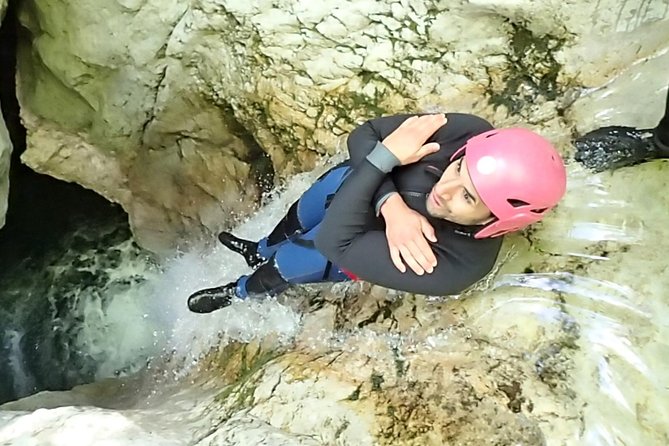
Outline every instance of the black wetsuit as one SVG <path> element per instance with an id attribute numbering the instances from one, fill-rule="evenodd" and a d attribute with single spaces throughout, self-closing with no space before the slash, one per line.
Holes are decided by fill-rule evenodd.
<path id="1" fill-rule="evenodd" d="M 472 115 L 447 113 L 448 122 L 427 141 L 440 143 L 440 150 L 411 165 L 393 167 L 396 158 L 380 143 L 411 115 L 398 115 L 371 120 L 354 130 L 348 138 L 349 160 L 326 173 L 303 194 L 269 235 L 255 244 L 261 265 L 252 274 L 241 276 L 237 281 L 202 293 L 209 295 L 233 294 L 240 298 L 256 295 L 277 295 L 293 284 L 324 282 L 336 282 L 358 278 L 389 288 L 428 295 L 445 295 L 459 293 L 486 275 L 494 266 L 503 238 L 474 239 L 474 235 L 481 226 L 463 226 L 428 215 L 426 208 L 427 196 L 451 161 L 451 157 L 473 136 L 493 129 L 487 121 Z M 403 273 L 391 262 L 383 217 L 377 215 L 382 200 L 394 192 L 399 193 L 408 206 L 426 217 L 435 230 L 437 242 L 430 244 L 437 258 L 437 264 L 433 272 L 419 276 L 410 269 Z"/>
<path id="2" fill-rule="evenodd" d="M 451 161 L 451 157 L 471 137 L 492 129 L 490 124 L 474 115 L 447 114 L 448 122 L 427 141 L 440 143 L 440 150 L 416 163 L 397 167 L 387 164 L 389 151 L 380 143 L 411 115 L 399 115 L 371 120 L 354 130 L 348 138 L 350 160 L 326 173 L 303 194 L 269 235 L 257 242 L 239 239 L 224 231 L 219 237 L 222 243 L 245 257 L 249 266 L 258 267 L 254 272 L 226 285 L 196 292 L 189 299 L 189 309 L 198 313 L 209 312 L 230 305 L 232 296 L 243 298 L 253 295 L 276 295 L 292 284 L 349 280 L 354 276 L 388 288 L 430 295 L 444 295 L 458 293 L 485 276 L 494 266 L 503 238 L 475 239 L 473 235 L 481 228 L 462 226 L 429 216 L 426 209 L 427 196 Z M 609 127 L 597 130 L 576 140 L 576 160 L 593 169 L 600 170 L 628 165 L 658 156 L 669 157 L 669 98 L 668 94 L 665 115 L 653 131 L 621 127 Z M 378 210 L 384 199 L 394 192 L 399 193 L 409 207 L 426 217 L 435 229 L 438 242 L 430 244 L 437 258 L 437 266 L 432 273 L 419 276 L 410 269 L 402 274 L 391 261 L 383 218 L 378 216 Z"/>
<path id="3" fill-rule="evenodd" d="M 428 215 L 426 208 L 427 196 L 451 161 L 452 156 L 469 138 L 493 128 L 487 121 L 473 115 L 449 113 L 447 123 L 427 141 L 440 143 L 440 150 L 416 163 L 395 168 L 389 173 L 383 172 L 367 158 L 377 145 L 411 115 L 399 115 L 371 120 L 354 130 L 347 139 L 352 170 L 330 204 L 315 240 L 316 248 L 337 266 L 351 272 L 361 279 L 386 287 L 416 293 L 431 295 L 457 294 L 486 275 L 494 266 L 503 238 L 474 239 L 474 235 L 481 227 L 463 226 Z M 417 275 L 410 268 L 404 274 L 396 268 L 390 257 L 383 218 L 378 216 L 375 209 L 378 201 L 393 192 L 398 192 L 409 207 L 428 218 L 436 233 L 437 243 L 430 243 L 437 258 L 437 265 L 431 274 Z"/>
<path id="4" fill-rule="evenodd" d="M 654 130 L 655 142 L 659 148 L 665 156 L 669 156 L 669 91 L 668 89 L 665 105 L 665 113 L 663 117 L 658 124 L 658 125 Z"/>

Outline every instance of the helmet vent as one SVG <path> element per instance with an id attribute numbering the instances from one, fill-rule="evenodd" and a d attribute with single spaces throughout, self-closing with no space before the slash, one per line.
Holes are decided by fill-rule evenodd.
<path id="1" fill-rule="evenodd" d="M 490 133 L 485 136 L 486 139 L 494 136 L 497 135 L 497 132 L 493 132 L 495 133 Z"/>
<path id="2" fill-rule="evenodd" d="M 534 213 L 538 214 L 542 214 L 548 210 L 548 208 L 542 208 L 538 209 L 532 209 L 531 212 Z"/>
<path id="3" fill-rule="evenodd" d="M 522 200 L 514 199 L 507 199 L 507 201 L 512 207 L 516 208 L 520 207 L 527 206 L 530 204 Z"/>

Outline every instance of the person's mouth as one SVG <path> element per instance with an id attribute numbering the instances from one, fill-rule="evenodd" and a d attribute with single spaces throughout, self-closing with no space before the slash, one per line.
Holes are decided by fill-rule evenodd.
<path id="1" fill-rule="evenodd" d="M 430 196 L 431 199 L 434 205 L 439 208 L 441 207 L 441 203 L 434 192 L 435 191 L 431 191 Z"/>

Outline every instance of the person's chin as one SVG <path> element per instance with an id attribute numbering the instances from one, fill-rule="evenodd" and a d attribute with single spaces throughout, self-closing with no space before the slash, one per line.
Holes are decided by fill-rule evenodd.
<path id="1" fill-rule="evenodd" d="M 430 202 L 428 201 L 426 204 L 426 210 L 429 216 L 435 218 L 443 218 L 435 212 L 435 210 Z"/>
<path id="2" fill-rule="evenodd" d="M 428 205 L 426 208 L 428 215 L 434 218 L 442 219 L 444 220 L 451 221 L 448 216 L 441 213 L 437 212 Z"/>

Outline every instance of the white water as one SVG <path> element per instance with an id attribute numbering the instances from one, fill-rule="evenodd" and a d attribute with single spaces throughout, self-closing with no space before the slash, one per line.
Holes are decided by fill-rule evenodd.
<path id="1" fill-rule="evenodd" d="M 162 367 L 156 376 L 152 375 L 150 362 L 148 376 L 153 376 L 147 386 L 141 385 L 137 388 L 132 378 L 118 390 L 126 396 L 108 399 L 107 395 L 102 399 L 113 406 L 127 404 L 129 388 L 146 399 L 140 406 L 158 408 L 123 414 L 103 409 L 77 406 L 101 401 L 98 394 L 89 395 L 84 385 L 82 393 L 70 392 L 70 396 L 58 396 L 59 392 L 45 392 L 23 401 L 38 401 L 38 407 L 72 406 L 32 412 L 0 411 L 0 444 L 40 445 L 45 444 L 115 444 L 160 445 L 182 444 L 186 414 L 199 399 L 211 397 L 217 390 L 190 389 L 180 381 L 206 352 L 232 340 L 245 342 L 269 336 L 281 343 L 289 341 L 299 329 L 301 316 L 290 308 L 275 301 L 238 301 L 231 307 L 214 313 L 202 315 L 188 312 L 185 299 L 195 290 L 228 282 L 250 271 L 242 259 L 215 243 L 199 250 L 183 253 L 166 262 L 161 271 L 139 260 L 124 263 L 119 269 L 108 271 L 111 279 L 141 275 L 146 281 L 125 290 L 108 289 L 106 296 L 79 296 L 70 318 L 82 320 L 75 347 L 98 360 L 97 379 L 130 374 L 146 365 L 146 358 L 151 358 Z M 295 176 L 284 190 L 269 197 L 262 211 L 237 227 L 233 232 L 242 237 L 257 238 L 258 234 L 268 233 L 290 205 L 326 168 L 322 167 L 312 172 Z M 22 362 L 18 345 L 20 334 L 14 332 L 10 338 L 16 378 L 29 379 L 21 368 Z M 31 385 L 19 379 L 16 384 L 26 391 Z M 152 434 L 150 425 L 159 427 L 160 434 Z M 134 421 L 135 417 L 141 421 L 141 428 Z M 166 400 L 162 397 L 166 392 L 170 395 Z M 196 416 L 192 423 L 199 424 Z"/>
<path id="2" fill-rule="evenodd" d="M 23 353 L 20 347 L 20 341 L 24 334 L 13 330 L 5 330 L 6 345 L 4 347 L 8 354 L 7 354 L 9 365 L 14 377 L 13 381 L 14 391 L 16 395 L 29 395 L 34 385 L 34 379 L 24 367 Z"/>
<path id="3" fill-rule="evenodd" d="M 567 383 L 576 406 L 536 406 L 533 414 L 540 422 L 548 444 L 601 445 L 669 445 L 669 376 L 665 362 L 669 355 L 669 316 L 667 263 L 669 171 L 664 160 L 615 172 L 591 175 L 571 165 L 569 193 L 558 211 L 539 232 L 530 257 L 536 273 L 522 274 L 530 247 L 521 246 L 489 290 L 456 302 L 466 315 L 461 322 L 479 334 L 525 353 L 528 361 L 542 368 L 544 341 L 567 337 L 570 368 L 560 381 Z M 115 273 L 122 278 L 137 272 L 147 279 L 141 285 L 118 291 L 111 300 L 82 296 L 72 317 L 82 319 L 77 347 L 98 360 L 97 378 L 102 379 L 123 371 L 127 378 L 80 387 L 68 392 L 43 393 L 3 407 L 0 413 L 0 445 L 102 445 L 259 444 L 257 438 L 264 438 L 267 445 L 322 445 L 328 441 L 278 428 L 262 417 L 245 412 L 220 420 L 212 400 L 225 384 L 200 367 L 203 354 L 232 340 L 246 341 L 262 339 L 288 344 L 302 331 L 301 313 L 275 301 L 235 303 L 232 307 L 207 315 L 191 314 L 186 307 L 186 297 L 195 289 L 226 283 L 249 270 L 240 258 L 213 244 L 200 250 L 180 254 L 158 271 L 145 264 L 126 264 Z M 364 329 L 342 334 L 324 327 L 307 337 L 314 349 L 333 346 L 344 351 L 366 351 L 373 360 L 383 361 L 392 349 L 403 354 L 449 350 L 453 339 L 443 327 L 414 327 L 399 334 L 387 335 Z M 268 232 L 298 195 L 319 175 L 321 171 L 295 176 L 282 193 L 269 199 L 266 207 L 233 231 L 241 237 L 255 238 Z M 26 377 L 14 384 L 25 390 L 31 383 L 23 368 L 18 345 L 22 333 L 14 330 L 4 348 L 11 350 L 15 375 Z M 146 373 L 131 374 L 156 354 Z M 550 422 L 555 419 L 567 421 L 557 427 Z"/>
<path id="4" fill-rule="evenodd" d="M 102 385 L 108 391 L 100 393 L 100 385 L 84 386 L 71 392 L 40 394 L 0 412 L 0 440 L 2 444 L 39 445 L 103 444 L 114 445 L 254 444 L 251 439 L 266 438 L 268 445 L 325 444 L 310 437 L 290 434 L 248 414 L 239 414 L 222 423 L 207 409 L 222 385 L 197 371 L 198 359 L 209 350 L 232 340 L 272 339 L 286 344 L 301 330 L 299 313 L 277 302 L 237 302 L 232 307 L 205 316 L 188 313 L 184 298 L 196 289 L 230 281 L 249 270 L 241 259 L 216 245 L 199 251 L 185 253 L 168 262 L 161 273 L 139 265 L 125 265 L 144 272 L 147 282 L 120 293 L 104 309 L 96 299 L 81 308 L 84 321 L 79 346 L 100 359 L 98 378 L 112 376 L 117 369 L 135 370 L 138 358 L 161 351 L 171 359 L 156 361 L 159 373 Z M 569 379 L 582 402 L 582 432 L 560 433 L 571 444 L 606 445 L 662 444 L 667 435 L 664 420 L 669 419 L 669 398 L 663 360 L 669 352 L 667 343 L 669 312 L 665 301 L 656 299 L 664 294 L 645 294 L 632 279 L 639 258 L 637 254 L 597 256 L 587 254 L 593 243 L 608 241 L 652 249 L 654 232 L 662 227 L 662 222 L 649 223 L 649 215 L 640 214 L 639 206 L 630 206 L 630 214 L 611 214 L 611 209 L 622 209 L 621 203 L 633 203 L 619 190 L 634 175 L 631 168 L 612 183 L 605 173 L 588 180 L 589 199 L 590 209 L 601 209 L 594 222 L 589 207 L 575 218 L 570 213 L 584 198 L 567 198 L 562 212 L 546 227 L 544 244 L 564 225 L 571 226 L 570 239 L 552 252 L 593 262 L 605 269 L 591 268 L 589 277 L 573 273 L 502 274 L 486 294 L 472 299 L 468 325 L 494 337 L 516 333 L 508 342 L 523 345 L 531 352 L 530 330 L 549 331 L 553 327 L 574 326 L 578 347 Z M 378 348 L 379 342 L 403 353 L 449 347 L 449 334 L 386 336 L 364 329 L 349 334 L 323 330 L 311 340 L 315 348 L 325 344 L 351 350 L 379 351 L 378 358 L 388 354 Z M 234 230 L 239 236 L 252 238 L 269 231 L 294 199 L 319 173 L 315 172 L 295 177 L 284 192 L 255 216 Z M 12 345 L 17 345 L 20 334 L 15 332 Z M 637 195 L 647 192 L 641 183 Z M 556 305 L 556 294 L 564 301 Z"/>

